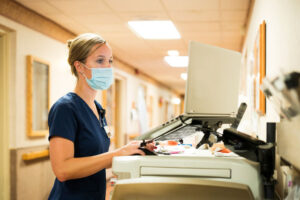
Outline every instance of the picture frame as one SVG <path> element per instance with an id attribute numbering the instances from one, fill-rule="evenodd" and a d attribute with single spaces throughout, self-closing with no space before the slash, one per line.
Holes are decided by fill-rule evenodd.
<path id="1" fill-rule="evenodd" d="M 38 58 L 31 55 L 26 56 L 27 63 L 26 76 L 26 115 L 27 123 L 26 121 L 27 137 L 42 137 L 48 134 L 49 130 L 48 129 L 48 114 L 50 106 L 50 66 L 49 62 L 43 60 Z"/>
<path id="2" fill-rule="evenodd" d="M 262 80 L 265 78 L 266 74 L 266 24 L 264 20 L 260 25 L 259 28 L 254 44 L 253 52 L 254 58 L 252 74 L 253 78 L 253 92 L 254 96 L 253 101 L 254 108 L 257 113 L 262 116 L 266 114 L 266 99 L 263 93 L 260 88 L 261 83 L 262 85 Z"/>

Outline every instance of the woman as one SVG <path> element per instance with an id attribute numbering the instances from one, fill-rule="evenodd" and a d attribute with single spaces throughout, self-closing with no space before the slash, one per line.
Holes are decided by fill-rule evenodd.
<path id="1" fill-rule="evenodd" d="M 76 86 L 74 92 L 69 93 L 59 99 L 51 108 L 48 121 L 50 134 L 49 138 L 50 144 L 50 158 L 52 166 L 56 179 L 52 190 L 48 199 L 73 199 L 82 199 L 86 200 L 90 199 L 105 200 L 106 180 L 105 168 L 111 167 L 113 156 L 125 156 L 135 154 L 139 154 L 144 155 L 144 152 L 138 149 L 140 142 L 132 142 L 125 146 L 112 152 L 108 152 L 110 141 L 106 131 L 106 121 L 103 114 L 103 110 L 101 106 L 95 99 L 98 90 L 104 90 L 110 87 L 113 81 L 112 62 L 113 61 L 111 48 L 99 35 L 87 33 L 76 37 L 73 41 L 68 41 L 69 53 L 68 61 L 71 67 L 72 73 L 76 76 L 77 80 Z"/>

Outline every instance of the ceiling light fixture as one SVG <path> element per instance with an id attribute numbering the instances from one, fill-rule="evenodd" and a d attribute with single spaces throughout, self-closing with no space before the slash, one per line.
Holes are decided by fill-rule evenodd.
<path id="1" fill-rule="evenodd" d="M 171 67 L 187 67 L 188 65 L 188 56 L 165 56 L 164 59 Z"/>
<path id="2" fill-rule="evenodd" d="M 145 39 L 180 39 L 181 37 L 178 31 L 172 21 L 168 20 L 140 20 L 136 21 L 129 21 L 128 24 L 130 28 L 131 29 L 139 36 Z"/>
<path id="3" fill-rule="evenodd" d="M 181 73 L 181 75 L 180 75 L 182 79 L 186 81 L 187 79 L 187 73 Z"/>
<path id="4" fill-rule="evenodd" d="M 172 98 L 171 102 L 173 103 L 171 104 L 179 105 L 181 102 L 180 98 L 175 97 L 173 98 Z"/>
<path id="5" fill-rule="evenodd" d="M 179 52 L 176 50 L 169 50 L 168 53 L 169 56 L 179 56 Z"/>

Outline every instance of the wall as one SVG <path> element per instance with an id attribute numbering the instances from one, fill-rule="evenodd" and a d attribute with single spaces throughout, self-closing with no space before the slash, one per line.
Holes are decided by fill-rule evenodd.
<path id="1" fill-rule="evenodd" d="M 4 166 L 10 166 L 10 195 L 11 199 L 47 199 L 50 190 L 54 180 L 54 176 L 51 170 L 50 162 L 48 158 L 27 163 L 22 160 L 22 154 L 40 149 L 44 149 L 48 147 L 48 142 L 47 137 L 33 139 L 29 139 L 26 135 L 26 55 L 32 55 L 50 63 L 51 87 L 50 105 L 62 95 L 73 88 L 74 82 L 73 78 L 69 74 L 69 69 L 66 61 L 67 49 L 64 44 L 48 37 L 10 20 L 0 15 L 0 25 L 9 29 L 12 36 L 9 50 L 13 52 L 7 60 L 12 60 L 9 64 L 10 73 L 9 74 L 9 99 L 10 105 L 9 112 L 9 133 L 10 163 Z M 64 87 L 61 86 L 63 82 Z"/>
<path id="2" fill-rule="evenodd" d="M 269 78 L 274 78 L 281 72 L 300 71 L 300 25 L 299 21 L 300 15 L 300 0 L 256 0 L 253 9 L 252 15 L 250 19 L 247 33 L 243 49 L 243 53 L 252 51 L 254 42 L 259 25 L 264 19 L 266 22 L 266 76 Z M 287 195 L 286 191 L 291 190 L 292 185 L 285 180 L 291 180 L 297 176 L 299 177 L 299 171 L 293 166 L 286 165 L 286 164 L 281 158 L 282 155 L 276 155 L 276 162 L 277 178 L 276 191 L 278 195 L 282 200 Z M 280 122 L 279 116 L 275 112 L 269 102 L 267 100 L 267 112 L 265 117 L 261 117 L 257 119 L 257 128 L 251 128 L 252 124 L 250 122 L 251 115 L 248 111 L 246 122 L 242 128 L 248 132 L 257 131 L 259 138 L 264 139 L 266 138 L 265 123 L 268 121 Z M 290 132 L 286 128 L 285 131 L 277 131 L 277 137 L 281 139 L 276 142 L 281 143 L 284 136 L 285 138 L 286 144 L 283 148 L 281 144 L 282 151 L 291 153 L 290 157 L 297 158 L 297 151 L 286 151 L 292 146 L 296 147 L 299 146 L 299 140 L 292 139 L 286 134 Z M 241 100 L 247 100 L 249 97 L 241 97 Z M 277 128 L 281 126 L 283 121 L 277 125 Z M 289 126 L 294 131 L 295 129 Z M 289 161 L 293 163 L 290 159 Z"/>
<path id="3" fill-rule="evenodd" d="M 300 71 L 300 24 L 298 19 L 300 18 L 300 0 L 256 0 L 253 9 L 249 22 L 243 49 L 243 55 L 247 52 L 252 52 L 256 35 L 260 24 L 265 20 L 266 22 L 266 77 L 271 78 L 276 77 L 281 71 L 288 72 L 294 70 Z M 244 121 L 241 129 L 251 133 L 256 132 L 258 133 L 259 138 L 265 140 L 265 122 L 272 121 L 279 122 L 279 117 L 275 112 L 269 102 L 267 100 L 267 106 L 266 108 L 267 112 L 265 117 L 260 117 L 256 119 L 257 127 L 254 123 L 254 129 L 250 119 L 251 117 L 251 106 L 248 107 L 246 115 L 247 120 Z M 245 100 L 249 100 L 249 92 L 246 97 L 241 97 L 240 101 Z"/>
<path id="4" fill-rule="evenodd" d="M 14 98 L 12 102 L 15 102 L 14 109 L 15 112 L 12 116 L 11 122 L 13 122 L 12 132 L 10 136 L 10 148 L 17 148 L 48 144 L 48 141 L 46 137 L 41 139 L 30 139 L 27 137 L 25 132 L 26 128 L 26 87 L 26 55 L 32 55 L 49 62 L 50 64 L 50 76 L 51 80 L 50 93 L 50 105 L 61 96 L 67 92 L 73 89 L 75 79 L 70 76 L 70 70 L 66 60 L 67 52 L 66 45 L 62 43 L 43 35 L 24 26 L 14 22 L 4 17 L 0 16 L 0 24 L 6 26 L 15 31 L 16 39 L 15 50 L 16 48 L 15 66 L 11 66 L 15 68 L 13 77 L 15 81 L 11 86 Z"/>

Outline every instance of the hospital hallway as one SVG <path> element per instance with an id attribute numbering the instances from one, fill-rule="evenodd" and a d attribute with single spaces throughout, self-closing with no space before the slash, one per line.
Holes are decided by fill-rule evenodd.
<path id="1" fill-rule="evenodd" d="M 270 199 L 289 200 L 300 199 L 300 160 L 297 155 L 300 150 L 300 14 L 300 0 L 95 0 L 0 0 L 0 200 L 92 199 L 112 200 L 155 199 L 189 200 L 200 199 L 222 200 L 227 199 Z"/>

